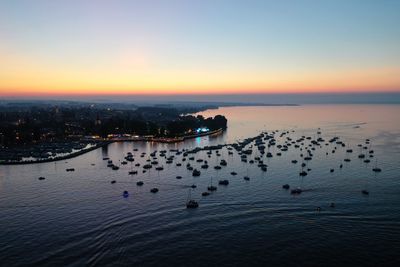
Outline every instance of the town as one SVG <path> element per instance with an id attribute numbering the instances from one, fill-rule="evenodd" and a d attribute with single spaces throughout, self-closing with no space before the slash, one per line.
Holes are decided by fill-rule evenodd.
<path id="1" fill-rule="evenodd" d="M 14 105 L 0 106 L 0 162 L 19 162 L 24 159 L 28 162 L 35 162 L 39 159 L 49 161 L 53 159 L 58 159 L 60 155 L 67 157 L 102 146 L 112 141 L 122 140 L 127 141 L 151 141 L 168 142 L 181 141 L 187 138 L 209 134 L 224 130 L 227 126 L 227 120 L 224 116 L 218 115 L 213 118 L 205 118 L 200 115 L 189 115 L 200 110 L 193 108 L 158 107 L 133 107 L 129 108 L 111 107 L 87 103 L 78 105 L 48 105 L 44 106 L 28 105 Z"/>

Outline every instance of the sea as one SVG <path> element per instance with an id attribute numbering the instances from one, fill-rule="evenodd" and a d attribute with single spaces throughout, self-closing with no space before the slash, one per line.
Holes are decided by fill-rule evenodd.
<path id="1" fill-rule="evenodd" d="M 116 142 L 72 159 L 36 164 L 0 166 L 0 266 L 400 266 L 400 105 L 360 104 L 310 104 L 297 106 L 267 106 L 225 107 L 207 110 L 196 114 L 208 117 L 220 114 L 228 118 L 228 128 L 222 134 L 195 138 L 172 144 L 148 142 Z M 268 147 L 268 140 L 264 140 L 266 153 L 262 154 L 253 141 L 244 148 L 252 152 L 247 157 L 247 162 L 243 162 L 240 152 L 229 146 L 262 133 L 276 140 L 276 144 Z M 218 152 L 205 150 L 186 156 L 185 151 L 226 143 Z M 155 152 L 158 163 L 144 173 L 142 165 L 154 160 L 149 154 Z M 198 208 L 186 209 L 186 202 L 190 199 L 198 201 Z M 202 173 L 195 178 L 186 167 L 188 163 Z M 207 196 L 201 195 L 211 183 L 218 189 Z M 122 164 L 128 152 L 133 153 L 134 161 Z M 110 158 L 119 170 L 108 168 L 105 158 Z M 223 159 L 228 163 L 219 170 L 214 168 Z M 264 172 L 257 166 L 260 161 L 268 167 Z M 291 194 L 292 188 L 301 188 L 301 194 Z M 229 185 L 219 185 L 218 180 L 229 180 Z M 309 143 L 319 138 L 324 139 L 315 146 Z M 307 170 L 307 176 L 298 176 L 301 170 Z M 285 184 L 291 185 L 289 191 L 281 187 Z M 171 164 L 165 163 L 170 156 L 174 158 Z M 150 193 L 151 188 L 159 188 L 157 193 Z M 312 160 L 303 160 L 311 152 Z M 209 168 L 200 168 L 206 160 Z M 129 197 L 123 197 L 123 191 L 128 191 Z M 156 166 L 162 166 L 164 170 L 156 171 Z M 66 168 L 75 168 L 74 172 L 67 172 Z M 137 171 L 137 175 L 129 175 L 129 171 Z M 373 168 L 379 168 L 382 172 L 374 172 Z M 142 186 L 137 185 L 137 181 L 144 181 Z M 265 157 L 268 151 L 273 157 Z M 303 169 L 300 163 L 307 163 Z"/>

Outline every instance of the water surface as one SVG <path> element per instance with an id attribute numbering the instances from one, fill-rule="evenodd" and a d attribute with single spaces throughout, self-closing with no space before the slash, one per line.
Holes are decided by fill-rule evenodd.
<path id="1" fill-rule="evenodd" d="M 163 144 L 134 142 L 116 143 L 66 161 L 16 166 L 0 166 L 0 263 L 5 266 L 19 266 L 28 265 L 53 266 L 58 264 L 76 266 L 182 266 L 231 265 L 341 266 L 345 265 L 392 266 L 399 264 L 398 254 L 400 247 L 400 140 L 399 105 L 306 105 L 290 107 L 232 107 L 202 112 L 205 117 L 223 113 L 228 119 L 228 128 L 224 135 L 198 138 L 175 144 Z M 160 173 L 153 169 L 146 173 L 141 173 L 142 168 L 123 164 L 118 172 L 107 168 L 103 157 L 109 157 L 116 163 L 121 162 L 128 151 L 134 153 L 136 162 L 145 163 L 148 154 L 154 150 L 187 149 L 212 144 L 231 143 L 257 135 L 262 131 L 289 131 L 289 135 L 294 139 L 304 136 L 318 137 L 318 128 L 325 140 L 338 135 L 346 144 L 346 148 L 337 147 L 336 153 L 332 154 L 333 144 L 315 150 L 313 160 L 307 165 L 312 169 L 303 180 L 298 177 L 300 166 L 290 162 L 294 159 L 301 160 L 299 151 L 292 147 L 280 157 L 276 156 L 278 148 L 271 147 L 274 158 L 262 158 L 268 166 L 268 172 L 262 172 L 257 166 L 241 162 L 239 154 L 228 155 L 228 149 L 222 149 L 220 158 L 214 152 L 209 159 L 205 151 L 198 153 L 194 157 L 208 160 L 210 168 L 202 171 L 201 177 L 193 177 L 185 167 L 176 167 L 175 162 L 182 162 L 182 155 L 177 155 L 173 164 L 166 164 L 164 158 L 159 158 L 159 164 L 165 167 Z M 229 179 L 230 184 L 207 197 L 200 196 L 210 182 L 210 178 Z M 368 165 L 356 156 L 364 150 L 356 145 L 364 143 L 367 138 L 371 140 L 368 150 L 374 150 L 374 157 Z M 191 195 L 201 206 L 195 210 L 186 210 L 185 205 L 189 187 L 192 183 L 198 185 Z M 293 196 L 281 187 L 285 183 L 308 190 L 297 196 Z M 216 172 L 213 167 L 224 157 L 229 165 Z M 339 170 L 339 165 L 346 156 L 352 159 Z M 127 175 L 130 169 L 138 169 L 140 174 L 133 176 Z M 376 163 L 383 171 L 377 174 L 371 172 Z M 159 187 L 157 195 L 149 192 L 151 187 Z M 347 156 L 345 151 L 350 146 L 355 152 Z M 129 190 L 129 198 L 121 197 L 124 190 Z M 135 186 L 138 180 L 144 181 L 144 187 Z M 360 194 L 363 189 L 369 190 L 370 196 Z M 250 158 L 261 156 L 255 149 Z M 70 167 L 76 168 L 76 172 L 65 172 Z M 201 163 L 190 162 L 200 170 Z M 144 158 L 139 157 L 142 151 L 148 153 Z M 245 175 L 251 177 L 250 181 L 242 180 Z M 329 208 L 331 202 L 337 203 L 335 208 Z M 285 141 L 276 134 L 278 143 Z M 230 171 L 236 171 L 239 175 L 231 176 Z M 37 180 L 39 176 L 47 177 L 44 181 Z M 181 180 L 176 179 L 177 174 L 183 176 Z M 116 184 L 110 184 L 110 180 L 116 180 Z M 321 206 L 321 213 L 315 210 Z"/>

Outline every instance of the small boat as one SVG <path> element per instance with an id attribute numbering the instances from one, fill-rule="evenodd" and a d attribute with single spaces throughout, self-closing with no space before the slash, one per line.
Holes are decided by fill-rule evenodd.
<path id="1" fill-rule="evenodd" d="M 124 191 L 123 193 L 123 197 L 126 198 L 130 195 L 129 194 L 128 191 Z"/>
<path id="2" fill-rule="evenodd" d="M 211 185 L 207 187 L 208 191 L 216 191 L 217 189 L 217 187 Z"/>
<path id="3" fill-rule="evenodd" d="M 38 180 L 45 180 L 45 177 L 39 177 Z"/>
<path id="4" fill-rule="evenodd" d="M 117 181 L 113 180 L 112 179 L 111 184 L 115 184 L 116 182 Z"/>
<path id="5" fill-rule="evenodd" d="M 198 202 L 193 199 L 191 199 L 191 190 L 189 190 L 188 197 L 186 203 L 186 207 L 189 208 L 197 208 L 199 206 Z"/>
<path id="6" fill-rule="evenodd" d="M 250 179 L 248 176 L 244 176 L 244 178 L 243 179 L 247 181 L 251 180 Z"/>
<path id="7" fill-rule="evenodd" d="M 228 185 L 229 183 L 229 181 L 227 180 L 220 180 L 219 183 L 219 185 Z"/>
<path id="8" fill-rule="evenodd" d="M 267 167 L 266 166 L 262 166 L 261 169 L 262 171 L 266 172 L 267 171 Z"/>
<path id="9" fill-rule="evenodd" d="M 119 167 L 114 165 L 112 168 L 112 170 L 119 170 Z"/>
<path id="10" fill-rule="evenodd" d="M 377 166 L 377 162 L 376 161 L 375 166 L 372 170 L 375 172 L 381 172 L 382 171 L 380 167 L 379 169 Z"/>
<path id="11" fill-rule="evenodd" d="M 232 172 L 229 174 L 233 175 L 237 175 L 237 173 L 236 172 Z"/>
<path id="12" fill-rule="evenodd" d="M 299 161 L 295 160 L 290 161 L 294 164 L 295 164 Z"/>
<path id="13" fill-rule="evenodd" d="M 156 193 L 160 190 L 157 188 L 153 188 L 149 191 L 152 193 Z"/>
<path id="14" fill-rule="evenodd" d="M 192 184 L 191 187 L 193 189 L 197 188 L 198 187 L 194 184 Z"/>
<path id="15" fill-rule="evenodd" d="M 306 171 L 302 171 L 298 174 L 301 176 L 306 176 L 307 174 L 307 172 Z"/>
<path id="16" fill-rule="evenodd" d="M 288 190 L 290 187 L 290 185 L 289 184 L 285 184 L 281 187 L 284 189 Z"/>
<path id="17" fill-rule="evenodd" d="M 139 181 L 135 184 L 138 186 L 143 186 L 144 182 L 143 181 Z"/>
<path id="18" fill-rule="evenodd" d="M 65 170 L 68 172 L 72 172 L 76 170 L 73 168 L 69 168 Z"/>
<path id="19" fill-rule="evenodd" d="M 207 191 L 206 191 L 202 193 L 202 196 L 207 196 L 211 194 Z"/>
<path id="20" fill-rule="evenodd" d="M 192 175 L 196 177 L 196 176 L 200 176 L 201 172 L 199 170 L 195 169 L 194 168 Z"/>
<path id="21" fill-rule="evenodd" d="M 331 174 L 333 171 L 334 173 L 334 169 L 330 169 Z"/>
<path id="22" fill-rule="evenodd" d="M 367 190 L 363 190 L 360 192 L 364 195 L 369 195 L 369 191 Z"/>
<path id="23" fill-rule="evenodd" d="M 129 171 L 129 175 L 135 175 L 139 172 L 136 171 Z"/>
<path id="24" fill-rule="evenodd" d="M 208 191 L 216 191 L 217 189 L 217 187 L 213 186 L 212 183 L 212 178 L 211 176 L 210 182 L 210 186 L 207 187 Z"/>
<path id="25" fill-rule="evenodd" d="M 295 188 L 297 189 L 292 189 L 291 192 L 291 194 L 296 195 L 297 194 L 301 194 L 302 192 L 303 191 L 299 188 Z"/>
<path id="26" fill-rule="evenodd" d="M 198 208 L 199 205 L 197 201 L 193 200 L 189 200 L 186 204 L 186 207 L 189 208 Z"/>
<path id="27" fill-rule="evenodd" d="M 176 179 L 182 179 L 182 176 L 176 176 Z"/>

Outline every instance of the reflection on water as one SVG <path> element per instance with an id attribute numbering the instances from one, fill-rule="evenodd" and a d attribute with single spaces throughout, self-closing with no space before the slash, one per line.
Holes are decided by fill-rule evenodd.
<path id="1" fill-rule="evenodd" d="M 176 144 L 138 143 L 116 143 L 67 161 L 19 166 L 0 166 L 0 261 L 4 266 L 19 265 L 130 265 L 186 266 L 191 265 L 290 265 L 335 266 L 350 265 L 378 266 L 399 264 L 398 249 L 400 245 L 400 187 L 399 181 L 400 151 L 400 105 L 310 105 L 294 107 L 233 107 L 201 112 L 205 116 L 222 114 L 228 117 L 229 127 L 224 134 L 212 137 L 201 137 Z M 279 151 L 275 146 L 270 148 L 273 158 L 262 158 L 268 166 L 268 172 L 262 172 L 256 165 L 242 162 L 239 154 L 228 155 L 228 149 L 222 149 L 220 158 L 214 152 L 209 159 L 205 150 L 194 156 L 208 160 L 210 169 L 201 169 L 201 177 L 193 177 L 186 168 L 181 155 L 176 155 L 173 164 L 167 164 L 165 158 L 157 159 L 165 170 L 158 172 L 153 169 L 145 173 L 134 164 L 145 164 L 149 154 L 155 150 L 167 150 L 166 156 L 175 155 L 170 149 L 190 149 L 211 144 L 230 143 L 257 135 L 262 131 L 287 130 L 294 139 L 304 135 L 316 138 L 319 127 L 325 140 L 337 135 L 355 152 L 350 155 L 346 154 L 345 148 L 338 147 L 333 155 L 331 146 L 318 148 L 308 166 L 312 171 L 302 180 L 298 175 L 301 166 L 290 163 L 294 159 L 299 159 L 299 151 L 291 148 L 280 157 L 274 155 Z M 356 156 L 363 150 L 356 145 L 368 139 L 372 140 L 368 149 L 373 149 L 375 157 L 368 165 Z M 219 186 L 216 192 L 204 198 L 200 195 L 210 183 L 210 176 L 216 181 L 229 178 L 229 186 Z M 193 183 L 198 186 L 191 195 L 201 204 L 197 210 L 186 210 L 185 205 L 188 189 Z M 307 191 L 295 197 L 281 187 L 287 183 L 294 187 L 301 186 Z M 121 169 L 113 172 L 102 157 L 110 157 Z M 120 164 L 128 151 L 135 155 L 135 161 L 126 165 Z M 227 166 L 218 171 L 213 168 L 222 158 L 227 160 Z M 383 171 L 379 173 L 371 172 L 376 160 Z M 155 186 L 161 190 L 155 195 L 148 191 Z M 370 196 L 361 196 L 362 189 L 369 190 Z M 129 190 L 129 198 L 121 197 L 124 190 Z M 134 169 L 140 171 L 131 177 L 128 172 Z M 262 156 L 255 150 L 249 158 Z M 191 160 L 192 165 L 200 169 L 201 164 Z M 136 187 L 136 181 L 144 181 L 144 186 Z M 65 168 L 75 168 L 76 172 L 66 172 Z M 352 162 L 343 162 L 344 157 L 350 157 Z M 245 175 L 251 177 L 250 181 L 242 180 Z M 183 162 L 182 167 L 175 166 L 175 162 Z M 335 208 L 329 208 L 331 202 L 337 203 Z M 44 181 L 37 180 L 39 176 L 47 177 Z M 142 152 L 148 153 L 144 158 L 139 157 Z M 283 137 L 277 139 L 278 143 L 285 141 Z M 230 175 L 232 171 L 238 172 L 236 176 Z M 321 207 L 321 212 L 316 212 L 316 207 Z"/>

